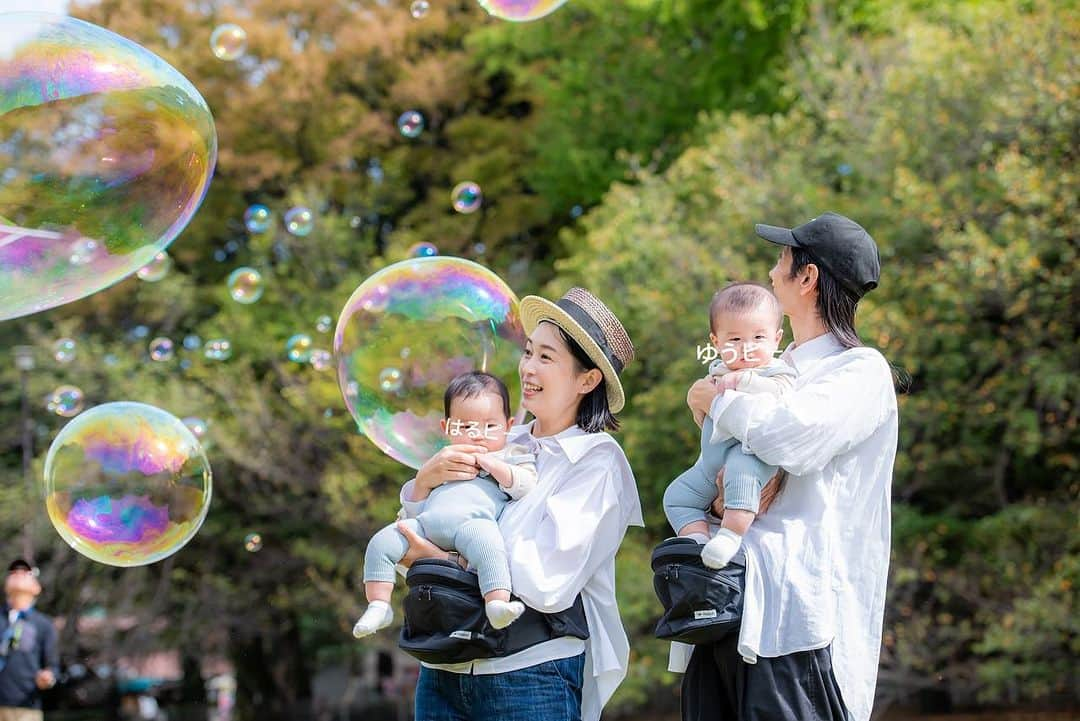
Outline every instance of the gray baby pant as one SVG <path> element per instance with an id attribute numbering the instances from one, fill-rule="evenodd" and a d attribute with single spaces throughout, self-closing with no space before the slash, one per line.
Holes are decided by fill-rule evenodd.
<path id="1" fill-rule="evenodd" d="M 739 441 L 733 438 L 715 444 L 710 442 L 713 431 L 713 420 L 706 414 L 701 433 L 701 453 L 695 464 L 672 482 L 664 493 L 663 504 L 669 522 L 676 533 L 689 523 L 705 520 L 705 514 L 717 496 L 716 476 L 720 469 L 724 468 L 724 508 L 747 510 L 758 513 L 761 489 L 777 472 L 777 467 L 766 464 L 755 456 L 744 452 Z"/>
<path id="2" fill-rule="evenodd" d="M 482 594 L 496 589 L 511 590 L 511 581 L 508 560 L 504 540 L 496 521 L 509 498 L 490 475 L 465 481 L 448 482 L 432 491 L 419 515 L 403 522 L 418 534 L 444 549 L 459 551 L 477 570 Z M 371 538 L 365 554 L 364 581 L 395 582 L 395 566 L 404 556 L 408 549 L 408 542 L 395 523 L 381 529 Z"/>

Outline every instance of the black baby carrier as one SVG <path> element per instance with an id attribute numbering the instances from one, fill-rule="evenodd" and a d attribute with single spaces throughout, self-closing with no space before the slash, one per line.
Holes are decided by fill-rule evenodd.
<path id="1" fill-rule="evenodd" d="M 739 629 L 742 614 L 745 567 L 740 554 L 723 568 L 711 569 L 704 565 L 700 556 L 702 546 L 693 539 L 678 537 L 664 540 L 653 551 L 651 565 L 654 575 L 654 590 L 665 611 L 656 625 L 655 634 L 657 638 L 695 644 L 718 641 Z"/>
<path id="2" fill-rule="evenodd" d="M 421 661 L 438 664 L 449 664 L 508 655 L 545 641 L 566 636 L 587 639 L 589 634 L 582 598 L 579 594 L 571 607 L 561 612 L 546 615 L 527 606 L 524 614 L 506 628 L 497 630 L 492 628 L 485 615 L 485 606 L 476 574 L 462 569 L 457 563 L 440 559 L 423 559 L 414 563 L 407 573 L 408 592 L 404 600 L 404 621 L 399 640 L 399 647 Z M 511 600 L 521 600 L 512 595 Z"/>

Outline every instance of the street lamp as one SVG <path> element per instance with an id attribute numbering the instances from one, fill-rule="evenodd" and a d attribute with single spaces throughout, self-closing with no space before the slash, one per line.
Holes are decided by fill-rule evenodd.
<path id="1" fill-rule="evenodd" d="M 35 368 L 34 348 L 32 346 L 20 345 L 14 347 L 15 366 L 20 374 L 21 399 L 22 443 L 22 469 L 28 492 L 28 502 L 34 495 L 33 480 L 31 474 L 33 451 L 32 421 L 30 415 L 29 397 L 28 390 L 30 372 Z M 32 565 L 34 560 L 33 535 L 31 526 L 34 503 L 27 502 L 28 513 L 23 529 L 22 545 L 24 558 Z"/>

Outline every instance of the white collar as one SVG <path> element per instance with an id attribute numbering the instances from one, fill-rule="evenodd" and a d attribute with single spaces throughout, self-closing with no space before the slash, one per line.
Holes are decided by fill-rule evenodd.
<path id="1" fill-rule="evenodd" d="M 825 333 L 798 345 L 793 342 L 789 344 L 781 356 L 781 360 L 784 360 L 801 373 L 806 371 L 813 362 L 845 350 L 832 333 Z"/>
<path id="2" fill-rule="evenodd" d="M 550 436 L 536 437 L 532 435 L 532 430 L 535 423 L 535 419 L 526 424 L 515 426 L 510 431 L 513 437 L 507 439 L 513 441 L 523 435 L 527 435 L 530 440 L 541 444 L 555 440 L 572 465 L 577 463 L 588 451 L 597 446 L 616 442 L 608 433 L 604 432 L 589 433 L 576 424 Z"/>

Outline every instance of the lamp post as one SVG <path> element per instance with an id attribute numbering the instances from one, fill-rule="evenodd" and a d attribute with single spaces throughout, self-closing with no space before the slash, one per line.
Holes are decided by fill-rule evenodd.
<path id="1" fill-rule="evenodd" d="M 34 560 L 33 535 L 31 526 L 34 515 L 33 510 L 34 505 L 31 500 L 34 496 L 31 472 L 33 449 L 32 421 L 30 415 L 29 396 L 28 389 L 30 372 L 35 368 L 34 350 L 32 346 L 19 345 L 14 347 L 15 365 L 20 373 L 22 437 L 22 470 L 28 492 L 27 515 L 23 528 L 22 541 L 22 556 L 33 566 Z"/>

